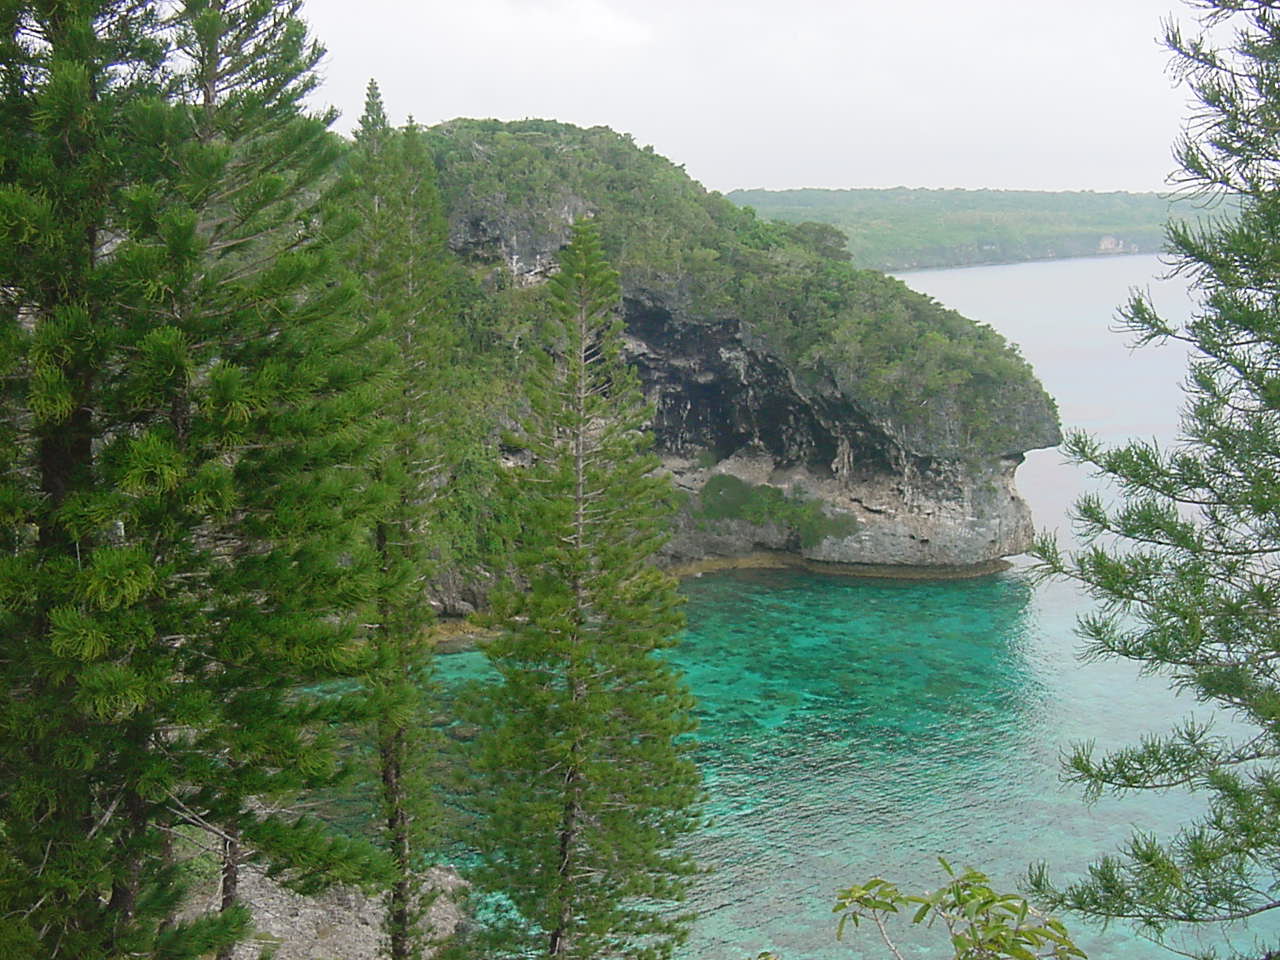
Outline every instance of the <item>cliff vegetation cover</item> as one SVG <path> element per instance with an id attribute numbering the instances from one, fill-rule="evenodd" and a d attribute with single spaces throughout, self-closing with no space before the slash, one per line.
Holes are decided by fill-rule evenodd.
<path id="1" fill-rule="evenodd" d="M 539 259 L 562 242 L 571 218 L 588 214 L 597 220 L 608 256 L 621 272 L 625 298 L 655 300 L 694 323 L 712 324 L 730 316 L 742 321 L 746 338 L 783 360 L 801 383 L 831 383 L 874 416 L 893 424 L 911 450 L 938 456 L 986 456 L 1022 453 L 1021 439 L 1056 422 L 1056 409 L 1015 347 L 990 328 L 967 319 L 880 273 L 851 266 L 840 231 L 820 223 L 790 224 L 766 221 L 692 180 L 680 166 L 604 126 L 586 129 L 551 121 L 456 120 L 429 130 L 455 249 L 534 278 L 546 266 Z"/>

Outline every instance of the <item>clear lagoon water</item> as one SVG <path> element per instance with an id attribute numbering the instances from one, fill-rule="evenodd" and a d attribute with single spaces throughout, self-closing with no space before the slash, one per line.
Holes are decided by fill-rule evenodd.
<path id="1" fill-rule="evenodd" d="M 831 907 L 836 889 L 881 874 L 911 889 L 940 884 L 939 856 L 986 871 L 1005 889 L 1016 889 L 1031 861 L 1047 860 L 1061 880 L 1080 874 L 1091 860 L 1123 843 L 1135 826 L 1166 834 L 1200 810 L 1196 799 L 1178 794 L 1104 799 L 1090 807 L 1060 777 L 1060 757 L 1072 743 L 1089 740 L 1112 747 L 1164 728 L 1196 706 L 1175 700 L 1160 677 L 1140 677 L 1129 663 L 1080 663 L 1072 625 L 1089 602 L 1067 583 L 1033 585 L 1022 562 L 1005 573 L 973 580 L 932 582 L 843 578 L 788 571 L 736 571 L 686 580 L 688 630 L 673 655 L 699 701 L 698 755 L 709 796 L 709 824 L 692 843 L 709 872 L 698 880 L 690 905 L 701 915 L 681 956 L 693 960 L 745 960 L 768 948 L 788 960 L 883 958 L 887 952 L 868 929 L 837 944 Z M 1063 420 L 1114 441 L 1132 435 L 1174 438 L 1185 357 L 1178 347 L 1130 352 L 1112 328 L 1115 309 L 1131 286 L 1151 287 L 1158 304 L 1179 317 L 1190 308 L 1184 283 L 1156 281 L 1162 268 L 1154 257 L 1127 257 L 914 273 L 903 280 L 1018 342 L 1059 404 Z M 1065 508 L 1091 481 L 1052 450 L 1031 454 L 1018 479 L 1040 526 L 1070 537 Z M 1076 922 L 1072 930 L 1094 960 L 1170 956 L 1118 927 L 1101 932 Z M 901 940 L 907 957 L 949 957 L 944 935 L 905 929 Z M 476 654 L 457 657 L 455 670 L 474 675 Z"/>
<path id="2" fill-rule="evenodd" d="M 739 571 L 687 581 L 689 630 L 675 655 L 700 703 L 699 755 L 710 798 L 711 824 L 696 841 L 696 850 L 713 872 L 700 880 L 693 900 L 701 915 L 685 957 L 741 959 L 772 948 L 785 958 L 883 957 L 883 946 L 864 929 L 856 945 L 834 942 L 831 906 L 835 889 L 882 874 L 915 889 L 941 883 L 937 856 L 987 871 L 1006 889 L 1015 889 L 1030 862 L 1041 858 L 1069 873 L 1126 839 L 1134 822 L 1165 832 L 1198 808 L 1185 796 L 1142 801 L 1105 800 L 1090 808 L 1059 781 L 1059 753 L 1074 739 L 1117 745 L 1145 730 L 1160 730 L 1183 712 L 1158 681 L 1144 681 L 1120 665 L 1082 665 L 1073 658 L 1072 625 L 1081 600 L 1069 587 L 1035 588 L 1019 570 L 975 580 L 936 582 L 842 578 L 782 571 Z M 1115 934 L 1083 937 L 1092 956 L 1145 956 L 1152 952 Z M 949 956 L 938 937 L 903 934 L 917 956 Z"/>

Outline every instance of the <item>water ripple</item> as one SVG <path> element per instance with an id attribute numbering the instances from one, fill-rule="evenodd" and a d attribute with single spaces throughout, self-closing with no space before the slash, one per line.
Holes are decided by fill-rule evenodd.
<path id="1" fill-rule="evenodd" d="M 1160 683 L 1140 679 L 1124 665 L 1081 665 L 1074 660 L 1071 624 L 1081 599 L 1060 587 L 1033 588 L 1018 572 L 979 580 L 942 582 L 856 580 L 777 571 L 739 571 L 687 583 L 689 632 L 671 658 L 684 670 L 699 703 L 698 757 L 706 776 L 711 824 L 693 845 L 711 872 L 699 879 L 691 905 L 701 914 L 684 956 L 701 960 L 739 960 L 770 948 L 793 960 L 860 957 L 860 947 L 835 943 L 830 907 L 835 889 L 883 872 L 906 886 L 936 885 L 938 855 L 979 867 L 1011 889 L 1035 858 L 1075 871 L 1125 838 L 1133 820 L 1156 830 L 1173 828 L 1197 808 L 1186 798 L 1101 803 L 1090 809 L 1058 782 L 1058 754 L 1074 739 L 1123 742 L 1142 728 L 1159 729 L 1183 711 Z M 1086 930 L 1079 939 L 1098 956 L 1160 956 L 1118 930 L 1098 935 Z M 913 956 L 944 956 L 936 937 L 903 937 Z"/>

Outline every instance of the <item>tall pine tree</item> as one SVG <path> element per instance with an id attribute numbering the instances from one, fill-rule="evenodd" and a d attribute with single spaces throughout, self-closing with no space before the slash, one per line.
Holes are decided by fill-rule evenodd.
<path id="1" fill-rule="evenodd" d="M 0 297 L 4 304 L 4 519 L 7 544 L 0 581 L 4 653 L 0 660 L 0 844 L 0 952 L 15 956 L 99 957 L 138 947 L 166 907 L 140 902 L 137 892 L 165 876 L 154 864 L 158 841 L 137 828 L 145 819 L 151 709 L 161 696 L 153 679 L 165 657 L 150 650 L 157 626 L 147 606 L 157 574 L 152 555 L 128 538 L 127 517 L 90 501 L 100 482 L 102 382 L 118 372 L 120 351 L 136 345 L 118 320 L 134 298 L 116 278 L 109 250 L 118 240 L 119 198 L 138 178 L 138 158 L 122 156 L 130 132 L 127 114 L 163 85 L 163 46 L 152 40 L 159 26 L 146 4 L 107 0 L 73 5 L 5 5 L 0 148 Z M 101 532 L 91 542 L 84 528 L 96 511 Z"/>
<path id="2" fill-rule="evenodd" d="M 105 0 L 81 3 L 12 3 L 5 6 L 0 115 L 0 290 L 4 302 L 5 458 L 0 498 L 9 545 L 0 574 L 0 616 L 6 640 L 0 668 L 0 949 L 7 957 L 225 956 L 247 927 L 235 890 L 241 862 L 259 858 L 300 886 L 368 872 L 357 847 L 329 838 L 319 823 L 272 811 L 275 802 L 325 778 L 334 768 L 332 723 L 345 704 L 304 693 L 304 685 L 356 672 L 360 615 L 371 599 L 376 561 L 366 535 L 375 489 L 358 465 L 377 451 L 376 384 L 368 365 L 365 332 L 351 320 L 351 288 L 330 281 L 337 272 L 318 199 L 339 147 L 324 122 L 301 111 L 319 54 L 289 1 L 193 0 L 168 6 Z M 206 831 L 224 846 L 223 910 L 175 923 L 183 888 L 171 854 L 171 837 L 182 828 Z"/>
<path id="3" fill-rule="evenodd" d="M 372 692 L 374 756 L 381 806 L 381 839 L 396 872 L 388 894 L 386 923 L 390 960 L 420 957 L 425 938 L 419 923 L 422 903 L 421 874 L 432 837 L 434 791 L 426 772 L 433 755 L 428 701 L 433 641 L 428 584 L 441 555 L 434 521 L 443 471 L 444 427 L 436 413 L 459 400 L 449 389 L 454 346 L 449 262 L 445 246 L 446 227 L 434 181 L 434 166 L 419 128 L 394 129 L 389 124 L 376 83 L 370 81 L 364 111 L 348 161 L 349 188 L 343 193 L 358 221 L 347 243 L 347 262 L 359 280 L 358 308 L 364 322 L 381 330 L 374 347 L 385 374 L 379 412 L 391 439 L 372 468 L 385 498 L 373 532 L 378 569 L 369 646 L 373 658 L 366 678 Z"/>
<path id="4" fill-rule="evenodd" d="M 685 735 L 692 729 L 690 695 L 660 652 L 671 645 L 681 624 L 675 582 L 651 562 L 671 512 L 669 479 L 655 475 L 647 426 L 650 412 L 621 353 L 618 276 L 605 262 L 597 234 L 589 224 L 578 224 L 549 287 L 548 353 L 530 385 L 531 407 L 519 444 L 530 454 L 530 465 L 513 468 L 510 482 L 520 488 L 525 515 L 514 569 L 526 589 L 499 596 L 495 607 L 507 630 L 485 650 L 502 680 L 485 693 L 475 760 L 482 814 L 477 839 L 482 864 L 474 878 L 481 889 L 505 897 L 512 908 L 492 929 L 486 948 L 493 956 L 604 957 L 666 957 L 683 939 L 686 919 L 670 912 L 682 897 L 694 864 L 675 844 L 697 824 L 700 787 Z"/>
<path id="5" fill-rule="evenodd" d="M 210 650 L 199 681 L 216 703 L 198 747 L 206 763 L 183 809 L 195 824 L 213 825 L 223 844 L 222 906 L 234 909 L 241 863 L 260 858 L 303 889 L 364 875 L 350 845 L 329 834 L 319 822 L 288 813 L 288 801 L 299 792 L 326 782 L 336 767 L 336 725 L 348 717 L 341 698 L 299 697 L 300 686 L 359 673 L 361 626 L 373 597 L 377 559 L 366 538 L 381 496 L 367 469 L 386 441 L 376 415 L 382 388 L 367 346 L 374 332 L 357 317 L 354 286 L 344 282 L 335 241 L 352 223 L 337 228 L 326 195 L 342 145 L 326 128 L 332 116 L 309 116 L 302 103 L 318 82 L 314 70 L 323 52 L 298 17 L 300 0 L 183 0 L 177 20 L 174 94 L 184 124 L 168 153 L 175 161 L 155 179 L 169 203 L 186 212 L 201 270 L 179 272 L 170 289 L 205 348 L 206 392 L 195 409 L 207 415 L 204 453 L 229 466 L 235 504 L 225 523 L 197 535 L 207 554 L 209 603 L 201 610 Z"/>

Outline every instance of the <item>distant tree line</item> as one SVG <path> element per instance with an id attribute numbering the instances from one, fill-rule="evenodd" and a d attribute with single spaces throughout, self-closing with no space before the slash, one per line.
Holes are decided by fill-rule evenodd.
<path id="1" fill-rule="evenodd" d="M 754 209 L 761 217 L 792 223 L 814 222 L 835 226 L 844 236 L 848 254 L 858 267 L 894 272 L 911 270 L 1087 256 L 1160 252 L 1164 242 L 1164 226 L 1171 216 L 1195 219 L 1205 212 L 1163 194 L 1078 191 L 1061 192 L 1000 190 L 928 189 L 899 187 L 890 189 L 835 189 L 735 190 L 726 195 L 733 202 Z"/>

